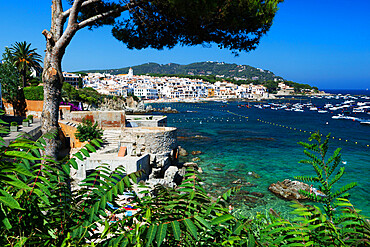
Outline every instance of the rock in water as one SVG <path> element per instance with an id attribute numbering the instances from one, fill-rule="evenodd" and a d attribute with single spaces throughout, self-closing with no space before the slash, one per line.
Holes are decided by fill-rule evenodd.
<path id="1" fill-rule="evenodd" d="M 238 179 L 234 181 L 233 180 L 232 184 L 241 184 L 242 182 L 242 180 L 240 179 Z"/>
<path id="2" fill-rule="evenodd" d="M 276 184 L 272 184 L 269 186 L 269 190 L 278 196 L 288 200 L 304 200 L 308 198 L 304 196 L 299 193 L 299 190 L 304 190 L 308 192 L 309 192 L 309 185 L 299 181 L 292 181 L 286 178 L 283 182 L 279 182 L 279 180 Z"/>
<path id="3" fill-rule="evenodd" d="M 264 194 L 263 193 L 255 192 L 251 192 L 250 194 L 254 196 L 262 198 L 263 196 L 264 198 Z"/>
<path id="4" fill-rule="evenodd" d="M 179 155 L 182 156 L 187 156 L 188 154 L 188 153 L 185 149 L 180 146 L 178 147 L 179 151 Z"/>
<path id="5" fill-rule="evenodd" d="M 248 175 L 253 177 L 256 178 L 261 178 L 259 177 L 261 176 L 256 173 L 252 171 L 251 171 L 247 173 L 249 174 Z"/>
<path id="6" fill-rule="evenodd" d="M 213 167 L 213 170 L 218 171 L 223 171 L 223 169 L 219 167 L 215 167 L 214 169 Z"/>
<path id="7" fill-rule="evenodd" d="M 202 151 L 192 151 L 191 154 L 193 155 L 197 155 L 202 154 Z"/>
<path id="8" fill-rule="evenodd" d="M 187 162 L 183 164 L 183 167 L 192 167 L 196 169 L 198 168 L 198 164 L 193 162 Z"/>

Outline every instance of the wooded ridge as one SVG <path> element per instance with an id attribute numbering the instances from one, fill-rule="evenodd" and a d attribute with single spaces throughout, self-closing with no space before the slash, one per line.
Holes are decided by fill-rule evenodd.
<path id="1" fill-rule="evenodd" d="M 139 65 L 131 67 L 136 75 L 143 74 L 153 74 L 196 75 L 212 75 L 221 77 L 226 78 L 233 78 L 235 77 L 243 79 L 258 80 L 263 81 L 278 79 L 284 79 L 281 77 L 276 75 L 272 72 L 268 70 L 264 70 L 247 65 L 242 65 L 232 64 L 221 62 L 212 62 L 208 61 L 206 62 L 199 62 L 193 63 L 186 65 L 182 65 L 174 63 L 163 64 L 153 63 L 152 62 Z M 127 74 L 130 67 L 126 67 L 118 69 L 94 70 L 89 70 L 79 71 L 82 72 L 89 73 L 93 72 L 108 73 L 115 75 L 120 74 Z"/>

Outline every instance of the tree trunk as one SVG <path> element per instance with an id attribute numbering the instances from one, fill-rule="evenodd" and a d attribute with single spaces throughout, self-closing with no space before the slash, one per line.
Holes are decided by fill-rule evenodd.
<path id="1" fill-rule="evenodd" d="M 57 132 L 59 128 L 58 124 L 59 112 L 59 106 L 61 99 L 61 92 L 63 80 L 61 65 L 62 55 L 59 53 L 54 51 L 53 47 L 48 43 L 46 53 L 44 61 L 44 68 L 42 78 L 44 85 L 44 100 L 42 116 L 42 133 L 44 134 L 50 132 Z M 58 140 L 56 139 L 59 135 L 56 135 L 56 138 L 47 140 L 47 146 L 45 152 L 45 154 L 55 159 L 57 158 L 58 150 Z"/>

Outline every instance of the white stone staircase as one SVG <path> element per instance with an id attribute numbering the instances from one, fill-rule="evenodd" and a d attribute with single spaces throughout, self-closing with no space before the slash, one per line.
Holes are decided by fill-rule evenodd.
<path id="1" fill-rule="evenodd" d="M 121 130 L 117 129 L 106 129 L 108 130 L 104 130 L 102 139 L 104 140 L 105 145 L 114 148 L 118 148 L 119 141 L 119 137 L 121 133 Z"/>

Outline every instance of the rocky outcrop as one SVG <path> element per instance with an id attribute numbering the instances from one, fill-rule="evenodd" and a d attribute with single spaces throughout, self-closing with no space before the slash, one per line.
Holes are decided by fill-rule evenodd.
<path id="1" fill-rule="evenodd" d="M 184 157 L 188 155 L 188 153 L 185 149 L 180 146 L 178 147 L 179 153 L 179 155 Z"/>
<path id="2" fill-rule="evenodd" d="M 277 183 L 274 183 L 269 186 L 269 190 L 279 197 L 289 200 L 304 200 L 308 198 L 304 196 L 299 193 L 299 190 L 304 190 L 308 192 L 310 187 L 306 184 L 302 182 L 296 181 L 292 181 L 288 179 L 283 180 L 282 182 L 278 181 Z"/>

